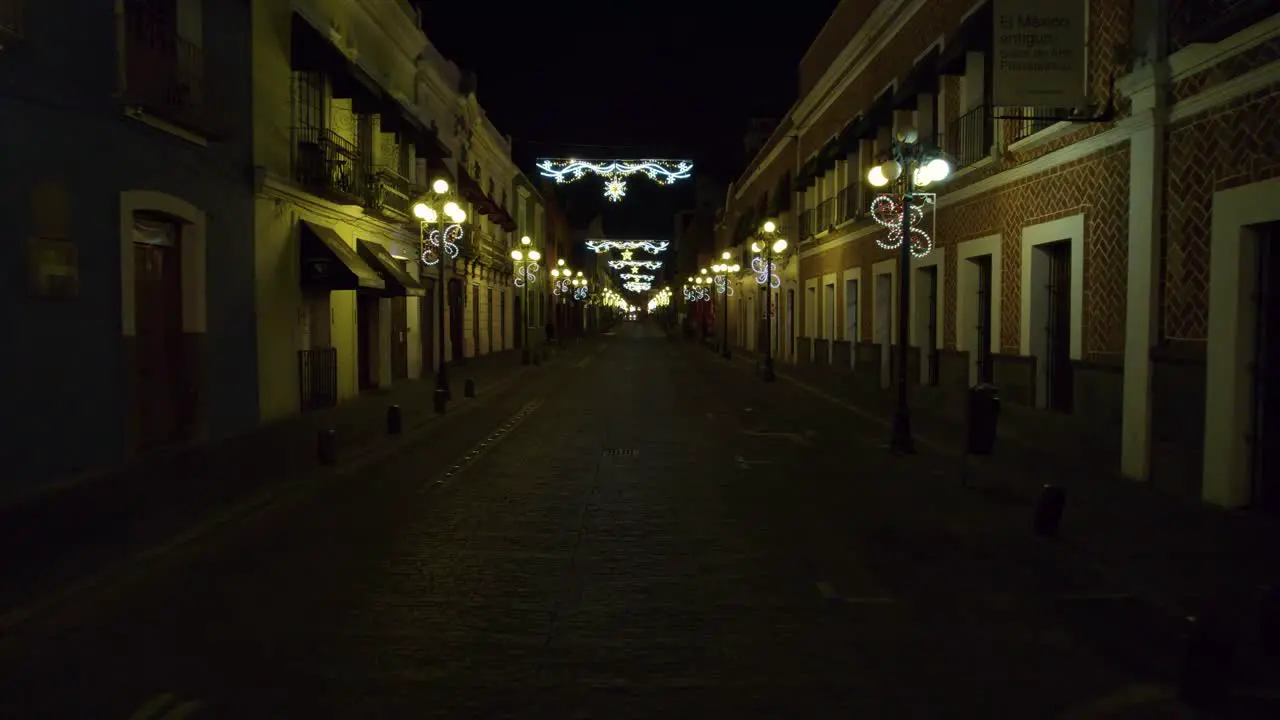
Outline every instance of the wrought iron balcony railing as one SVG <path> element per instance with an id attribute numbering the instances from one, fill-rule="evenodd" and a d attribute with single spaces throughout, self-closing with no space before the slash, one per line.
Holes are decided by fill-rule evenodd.
<path id="1" fill-rule="evenodd" d="M 815 210 L 812 208 L 804 210 L 800 215 L 799 222 L 800 237 L 802 240 L 811 237 L 817 233 L 814 228 L 815 222 Z"/>
<path id="2" fill-rule="evenodd" d="M 311 127 L 299 127 L 293 129 L 293 178 L 308 190 L 341 202 L 353 204 L 366 202 L 364 171 L 360 164 L 360 155 L 355 144 L 330 129 Z"/>
<path id="3" fill-rule="evenodd" d="M 367 205 L 369 209 L 395 220 L 403 220 L 409 218 L 411 205 L 410 197 L 413 191 L 408 180 L 392 169 L 385 167 L 379 167 L 372 172 L 367 188 Z"/>
<path id="4" fill-rule="evenodd" d="M 833 197 L 824 200 L 818 204 L 815 223 L 815 234 L 825 231 L 836 223 L 837 199 Z"/>
<path id="5" fill-rule="evenodd" d="M 861 209 L 859 196 L 860 186 L 856 181 L 848 185 L 839 192 L 837 198 L 837 216 L 836 224 L 855 219 L 859 216 Z"/>
<path id="6" fill-rule="evenodd" d="M 1062 112 L 1062 108 L 1038 107 L 1013 108 L 1025 117 L 1005 120 L 1006 126 L 1009 131 L 1010 142 L 1016 142 L 1031 136 L 1059 122 L 1059 119 L 1054 115 Z"/>
<path id="7" fill-rule="evenodd" d="M 993 125 L 988 108 L 984 106 L 978 106 L 953 122 L 946 135 L 948 146 L 943 149 L 954 159 L 954 167 L 958 170 L 973 164 L 988 156 L 993 142 Z"/>
<path id="8" fill-rule="evenodd" d="M 122 46 L 124 65 L 124 83 L 122 98 L 126 104 L 190 130 L 200 131 L 209 130 L 205 92 L 205 66 L 201 49 L 178 35 L 174 16 L 156 12 L 150 3 L 139 0 L 127 0 L 124 7 Z"/>

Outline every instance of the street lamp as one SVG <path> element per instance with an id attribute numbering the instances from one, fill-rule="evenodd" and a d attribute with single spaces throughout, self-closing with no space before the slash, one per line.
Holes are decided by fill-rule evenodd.
<path id="1" fill-rule="evenodd" d="M 439 177 L 431 185 L 433 195 L 428 202 L 416 202 L 413 208 L 413 215 L 419 220 L 420 240 L 420 259 L 426 265 L 438 265 L 437 323 L 438 329 L 438 349 L 435 396 L 435 408 L 438 413 L 443 413 L 450 398 L 445 355 L 445 267 L 447 258 L 456 258 L 458 251 L 457 243 L 463 236 L 462 224 L 466 221 L 466 213 L 451 197 L 449 182 Z M 437 226 L 429 230 L 430 225 Z"/>
<path id="2" fill-rule="evenodd" d="M 568 331 L 568 310 L 567 305 L 568 295 L 572 290 L 571 286 L 572 270 L 566 263 L 564 259 L 560 257 L 557 261 L 557 267 L 552 269 L 551 273 L 553 280 L 552 288 L 554 309 L 554 325 L 556 329 L 557 343 L 563 347 L 563 337 Z"/>
<path id="3" fill-rule="evenodd" d="M 722 348 L 722 356 L 726 359 L 731 359 L 730 345 L 728 339 L 728 298 L 734 293 L 730 281 L 729 274 L 738 272 L 741 268 L 736 264 L 730 264 L 726 261 L 731 259 L 730 251 L 723 251 L 721 259 L 727 262 L 713 266 L 712 270 L 716 273 L 714 280 L 716 289 L 723 297 L 723 327 L 721 340 Z"/>
<path id="4" fill-rule="evenodd" d="M 525 365 L 530 364 L 531 356 L 529 345 L 529 309 L 528 294 L 529 286 L 536 282 L 536 275 L 539 268 L 537 262 L 541 258 L 541 254 L 536 249 L 532 249 L 532 240 L 527 236 L 522 236 L 520 243 L 523 249 L 512 249 L 511 256 L 516 263 L 514 284 L 522 290 L 522 313 L 523 335 L 521 359 L 521 363 Z"/>
<path id="5" fill-rule="evenodd" d="M 764 381 L 771 382 L 775 380 L 772 351 L 772 291 L 780 286 L 780 279 L 773 271 L 775 256 L 784 253 L 787 247 L 787 242 L 784 238 L 776 237 L 777 225 L 771 220 L 765 222 L 761 228 L 761 240 L 752 243 L 751 250 L 758 255 L 763 254 L 763 259 L 759 257 L 753 258 L 752 265 L 757 284 L 761 285 L 766 297 L 765 317 L 766 321 L 766 333 L 765 352 L 762 371 Z"/>
<path id="6" fill-rule="evenodd" d="M 924 257 L 932 248 L 932 238 L 911 226 L 913 213 L 923 217 L 924 196 L 916 197 L 915 189 L 946 179 L 951 171 L 951 165 L 937 148 L 927 148 L 920 141 L 916 129 L 906 128 L 899 132 L 891 150 L 891 158 L 868 171 L 867 179 L 872 186 L 883 187 L 902 178 L 905 184 L 899 204 L 891 196 L 882 195 L 873 200 L 872 212 L 882 224 L 891 225 L 880 219 L 886 210 L 896 212 L 900 206 L 901 216 L 890 230 L 888 239 L 879 243 L 884 248 L 898 250 L 899 296 L 898 300 L 897 405 L 893 420 L 890 448 L 893 452 L 914 453 L 908 403 L 907 380 L 907 359 L 908 311 L 910 295 L 910 256 Z"/>

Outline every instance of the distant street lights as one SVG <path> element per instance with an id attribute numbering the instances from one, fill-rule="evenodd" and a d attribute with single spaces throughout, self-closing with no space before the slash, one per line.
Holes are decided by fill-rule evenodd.
<path id="1" fill-rule="evenodd" d="M 910 260 L 911 256 L 924 257 L 932 250 L 933 240 L 921 229 L 912 227 L 913 214 L 922 219 L 926 196 L 916 197 L 915 189 L 946 179 L 951 171 L 951 165 L 939 150 L 923 146 L 915 129 L 905 128 L 899 132 L 891 150 L 892 158 L 868 171 L 867 182 L 876 187 L 883 187 L 902 178 L 905 186 L 899 203 L 891 195 L 879 195 L 872 203 L 871 211 L 878 221 L 890 228 L 887 240 L 877 242 L 884 248 L 898 250 L 898 329 L 896 366 L 897 404 L 893 421 L 890 447 L 894 452 L 914 453 L 907 394 L 907 345 L 909 328 Z"/>
<path id="2" fill-rule="evenodd" d="M 462 224 L 466 221 L 466 214 L 453 198 L 449 184 L 445 179 L 436 179 L 431 186 L 433 196 L 429 202 L 417 202 L 413 208 L 413 215 L 419 219 L 420 239 L 420 260 L 427 265 L 438 265 L 437 325 L 438 329 L 438 366 L 436 375 L 435 404 L 436 413 L 444 413 L 450 393 L 447 377 L 445 347 L 445 271 L 446 259 L 456 258 L 458 251 L 457 243 L 463 236 Z M 429 229 L 432 224 L 437 227 Z"/>
<path id="3" fill-rule="evenodd" d="M 730 264 L 726 261 L 731 259 L 730 251 L 723 251 L 721 259 L 727 262 L 715 265 L 711 268 L 715 273 L 714 281 L 716 289 L 723 297 L 723 315 L 721 345 L 722 356 L 726 359 L 731 359 L 731 352 L 728 337 L 728 298 L 734 293 L 729 274 L 738 272 L 741 268 L 736 264 Z"/>
<path id="4" fill-rule="evenodd" d="M 529 286 L 535 283 L 539 267 L 537 262 L 542 257 L 538 250 L 532 248 L 532 239 L 525 235 L 520 242 L 523 249 L 512 249 L 511 256 L 516 263 L 514 284 L 522 290 L 522 312 L 523 336 L 521 358 L 521 364 L 526 365 L 530 364 L 531 358 L 531 351 L 529 345 L 529 309 L 528 294 Z"/>
<path id="5" fill-rule="evenodd" d="M 762 371 L 764 381 L 771 382 L 775 380 L 772 351 L 772 291 L 780 286 L 780 278 L 773 272 L 775 256 L 782 254 L 787 249 L 787 242 L 784 238 L 776 237 L 777 225 L 771 220 L 765 222 L 761 228 L 761 240 L 752 243 L 751 250 L 758 255 L 763 254 L 763 260 L 760 256 L 753 258 L 752 267 L 757 283 L 762 286 L 766 297 L 765 310 L 766 329 L 765 352 Z"/>

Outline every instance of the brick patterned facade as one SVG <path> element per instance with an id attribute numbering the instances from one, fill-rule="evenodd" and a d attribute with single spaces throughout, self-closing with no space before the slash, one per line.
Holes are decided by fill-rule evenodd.
<path id="1" fill-rule="evenodd" d="M 1280 85 L 1274 85 L 1213 110 L 1177 123 L 1170 128 L 1167 141 L 1166 182 L 1167 213 L 1164 228 L 1164 256 L 1162 260 L 1162 337 L 1168 340 L 1206 340 L 1208 328 L 1208 273 L 1212 199 L 1214 192 L 1280 176 L 1280 122 Z M 1211 69 L 1192 78 L 1214 74 Z M 1268 43 L 1274 53 L 1280 43 Z"/>

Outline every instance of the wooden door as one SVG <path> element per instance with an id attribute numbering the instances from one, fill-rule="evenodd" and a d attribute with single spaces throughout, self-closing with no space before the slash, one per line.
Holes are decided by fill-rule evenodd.
<path id="1" fill-rule="evenodd" d="M 403 296 L 397 296 L 390 299 L 390 311 L 391 333 L 390 341 L 391 363 L 392 380 L 408 378 L 408 335 L 407 298 Z"/>
<path id="2" fill-rule="evenodd" d="M 188 430 L 190 415 L 186 410 L 192 395 L 188 386 L 182 342 L 182 313 L 180 253 L 174 236 L 169 244 L 153 243 L 134 243 L 136 331 L 135 339 L 136 387 L 135 397 L 139 446 L 144 450 L 170 445 L 183 439 Z"/>

